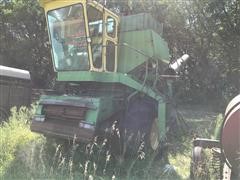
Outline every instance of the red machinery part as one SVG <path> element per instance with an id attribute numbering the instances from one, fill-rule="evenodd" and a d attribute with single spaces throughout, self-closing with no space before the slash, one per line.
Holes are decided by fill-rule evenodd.
<path id="1" fill-rule="evenodd" d="M 233 171 L 238 172 L 240 167 L 240 94 L 231 100 L 226 109 L 224 122 L 222 127 L 221 138 L 221 145 L 226 159 L 229 164 L 230 164 Z"/>

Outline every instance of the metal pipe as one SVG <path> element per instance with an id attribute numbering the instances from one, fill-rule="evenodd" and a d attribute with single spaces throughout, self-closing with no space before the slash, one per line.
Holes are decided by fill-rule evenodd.
<path id="1" fill-rule="evenodd" d="M 188 54 L 184 54 L 182 57 L 173 62 L 169 64 L 169 69 L 171 69 L 176 73 L 178 73 L 180 70 L 183 64 L 185 64 L 188 59 L 189 59 L 189 55 Z"/>

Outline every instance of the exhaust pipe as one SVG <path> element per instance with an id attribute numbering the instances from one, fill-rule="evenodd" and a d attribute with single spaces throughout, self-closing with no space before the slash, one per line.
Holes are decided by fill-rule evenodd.
<path id="1" fill-rule="evenodd" d="M 174 63 L 169 64 L 169 68 L 176 72 L 177 74 L 179 72 L 182 66 L 183 65 L 184 65 L 189 58 L 189 55 L 188 54 L 184 54 L 182 57 L 173 62 Z"/>
<path id="2" fill-rule="evenodd" d="M 178 74 L 182 67 L 186 62 L 189 58 L 189 55 L 188 54 L 184 54 L 182 57 L 169 64 L 169 67 L 165 70 L 165 74 L 168 75 L 174 75 Z"/>

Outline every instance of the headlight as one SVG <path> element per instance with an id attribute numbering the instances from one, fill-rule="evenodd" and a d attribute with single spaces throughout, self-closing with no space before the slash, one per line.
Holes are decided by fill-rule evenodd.
<path id="1" fill-rule="evenodd" d="M 95 128 L 95 126 L 91 124 L 84 122 L 80 122 L 79 125 L 80 128 L 82 128 L 94 130 Z"/>
<path id="2" fill-rule="evenodd" d="M 43 122 L 45 121 L 45 115 L 35 115 L 33 118 L 34 121 Z"/>

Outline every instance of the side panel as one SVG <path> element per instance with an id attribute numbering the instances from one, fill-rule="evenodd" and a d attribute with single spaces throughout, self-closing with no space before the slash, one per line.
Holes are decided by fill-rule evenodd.
<path id="1" fill-rule="evenodd" d="M 160 35 L 162 35 L 163 29 L 163 24 L 160 23 L 153 18 L 150 13 L 142 13 L 138 14 L 134 14 L 132 15 L 122 16 L 121 19 L 120 32 L 125 32 L 142 30 L 151 29 Z"/>
<path id="2" fill-rule="evenodd" d="M 150 57 L 154 56 L 153 55 L 153 46 L 151 36 L 151 31 L 132 31 L 128 32 L 122 32 L 120 35 L 119 45 L 118 64 L 118 72 L 125 73 L 129 72 L 130 71 L 144 62 L 149 58 L 137 52 L 141 51 L 146 55 Z M 128 46 L 124 46 L 125 42 Z M 129 46 L 133 48 L 131 48 L 127 47 Z M 135 50 L 134 49 L 135 49 L 139 50 L 137 51 Z"/>
<path id="3" fill-rule="evenodd" d="M 168 46 L 167 44 L 158 34 L 151 30 L 144 30 L 142 31 L 137 31 L 121 32 L 120 34 L 118 59 L 118 72 L 125 73 L 127 73 L 146 61 L 151 58 L 158 60 L 160 60 L 164 63 L 168 64 L 169 62 L 169 58 L 170 58 Z"/>
<path id="4" fill-rule="evenodd" d="M 154 57 L 156 57 L 165 63 L 167 63 L 168 65 L 170 57 L 168 45 L 166 41 L 156 33 L 153 30 L 152 32 L 152 38 L 154 46 L 153 45 L 154 51 L 153 49 L 154 53 Z"/>
<path id="5" fill-rule="evenodd" d="M 42 96 L 40 100 L 40 104 L 37 109 L 37 112 L 33 118 L 31 126 L 32 131 L 41 133 L 47 135 L 69 139 L 76 138 L 76 140 L 84 141 L 88 141 L 92 139 L 94 135 L 97 123 L 108 119 L 116 112 L 117 112 L 122 108 L 120 100 L 110 96 L 100 97 L 89 97 L 67 96 Z"/>
<path id="6" fill-rule="evenodd" d="M 66 107 L 87 107 L 85 119 L 83 120 L 91 124 L 96 124 L 97 121 L 101 121 L 106 119 L 108 118 L 116 112 L 123 108 L 121 105 L 121 101 L 119 98 L 115 98 L 113 95 L 109 96 L 95 97 L 89 97 L 69 96 L 45 96 L 45 95 L 41 97 L 40 101 L 40 105 L 38 106 L 36 114 L 39 115 L 45 115 L 44 112 L 44 107 L 49 105 L 57 107 L 63 106 Z M 66 113 L 64 110 L 62 114 L 58 114 L 59 118 L 59 120 L 61 115 L 65 115 L 64 113 Z"/>

